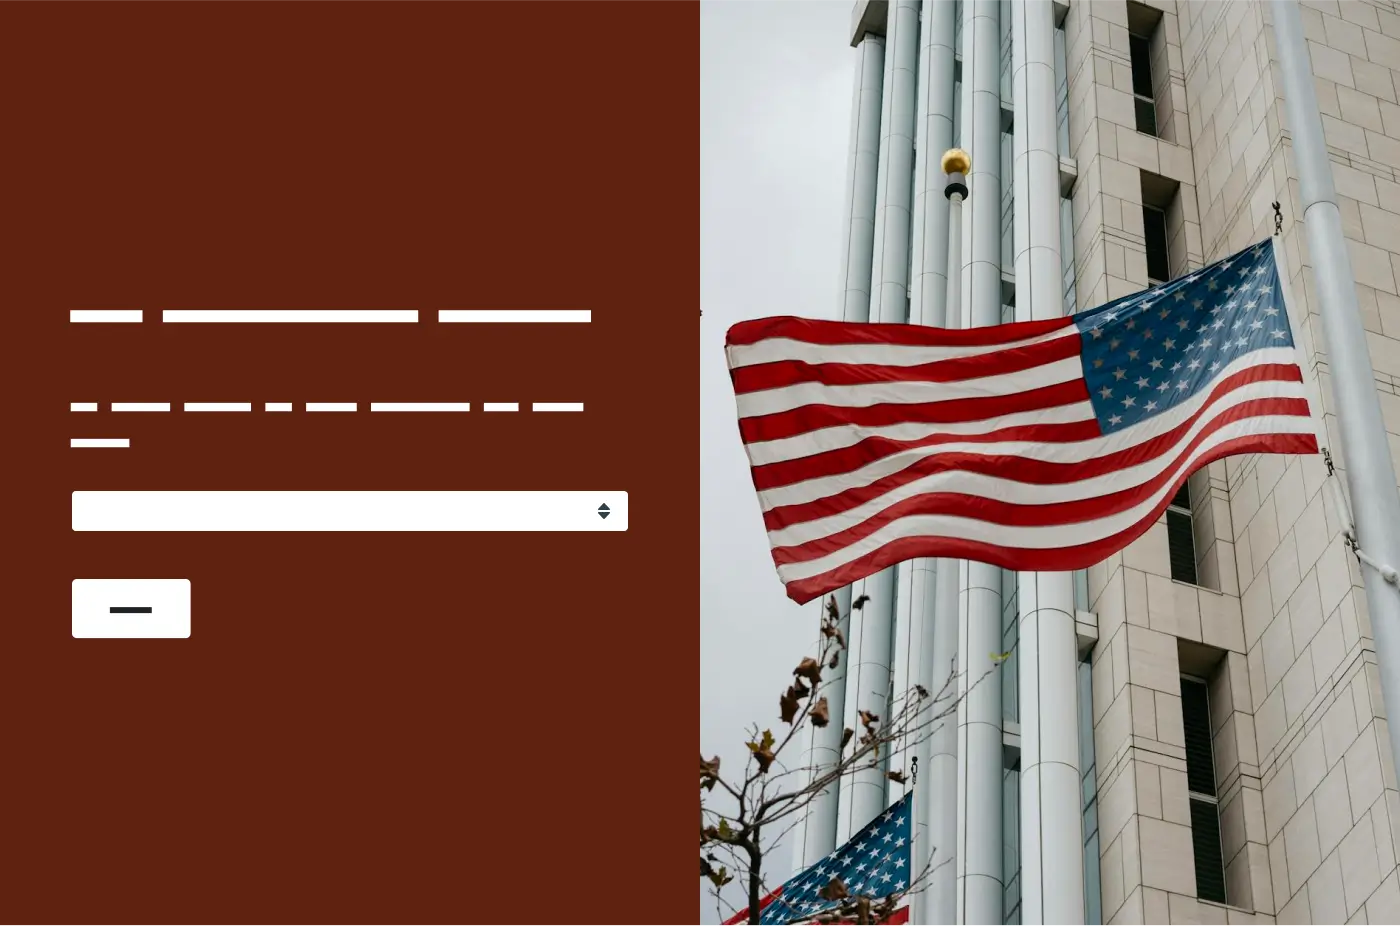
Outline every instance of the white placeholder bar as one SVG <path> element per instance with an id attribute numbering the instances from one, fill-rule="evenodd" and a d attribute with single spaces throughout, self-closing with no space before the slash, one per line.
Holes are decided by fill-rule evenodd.
<path id="1" fill-rule="evenodd" d="M 72 584 L 72 637 L 77 638 L 189 638 L 191 625 L 191 582 L 187 579 L 73 579 Z"/>
<path id="2" fill-rule="evenodd" d="M 70 323 L 141 323 L 143 319 L 143 310 L 70 310 Z"/>
<path id="3" fill-rule="evenodd" d="M 489 412 L 515 412 L 519 410 L 519 404 L 514 402 L 506 403 L 488 403 L 483 404 L 484 411 Z"/>
<path id="4" fill-rule="evenodd" d="M 356 412 L 358 408 L 357 403 L 352 402 L 348 403 L 342 402 L 308 402 L 306 405 L 306 412 Z"/>
<path id="5" fill-rule="evenodd" d="M 440 310 L 438 314 L 438 323 L 591 323 L 591 310 L 498 310 Z"/>
<path id="6" fill-rule="evenodd" d="M 70 443 L 70 448 L 129 448 L 130 440 L 126 438 L 71 438 Z"/>
<path id="7" fill-rule="evenodd" d="M 123 403 L 113 402 L 110 409 L 114 412 L 170 412 L 170 403 L 148 402 L 131 402 Z"/>
<path id="8" fill-rule="evenodd" d="M 73 531 L 135 532 L 214 531 L 245 532 L 417 532 L 626 531 L 628 522 L 628 492 L 598 491 L 74 491 L 72 495 L 72 527 Z"/>
<path id="9" fill-rule="evenodd" d="M 183 407 L 185 412 L 251 412 L 253 404 L 246 402 L 186 402 Z"/>
<path id="10" fill-rule="evenodd" d="M 372 402 L 370 406 L 370 412 L 470 412 L 470 403 L 438 402 Z"/>
<path id="11" fill-rule="evenodd" d="M 98 412 L 98 403 L 94 402 L 72 402 L 70 405 L 70 412 Z"/>
<path id="12" fill-rule="evenodd" d="M 293 412 L 293 403 L 289 402 L 267 402 L 264 407 L 266 412 Z"/>
<path id="13" fill-rule="evenodd" d="M 162 322 L 169 323 L 416 323 L 418 319 L 418 310 L 164 310 L 162 314 Z"/>
<path id="14" fill-rule="evenodd" d="M 581 403 L 532 403 L 532 411 L 539 412 L 582 412 L 585 406 Z"/>

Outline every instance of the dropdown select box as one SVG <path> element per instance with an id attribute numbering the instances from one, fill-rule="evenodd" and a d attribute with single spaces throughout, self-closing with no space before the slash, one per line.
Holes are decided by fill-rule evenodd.
<path id="1" fill-rule="evenodd" d="M 628 492 L 620 491 L 79 491 L 72 492 L 72 530 L 77 531 L 136 532 L 339 532 L 482 531 L 491 532 L 625 532 L 628 528 Z"/>

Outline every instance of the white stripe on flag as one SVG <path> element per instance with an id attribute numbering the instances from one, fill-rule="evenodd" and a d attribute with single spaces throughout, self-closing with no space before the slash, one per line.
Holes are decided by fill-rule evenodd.
<path id="1" fill-rule="evenodd" d="M 1078 337 L 1080 333 L 1076 325 L 1068 325 L 1063 328 L 1028 338 L 1001 344 L 954 346 L 926 346 L 883 344 L 817 344 L 784 337 L 774 337 L 746 345 L 730 345 L 726 349 L 731 369 L 779 361 L 792 360 L 814 363 L 872 364 L 910 366 L 954 358 L 979 356 L 1033 345 L 1070 336 Z"/>
<path id="2" fill-rule="evenodd" d="M 898 441 L 911 441 L 938 434 L 967 436 L 984 434 L 1012 427 L 1047 424 L 1061 424 L 1096 420 L 1092 405 L 1088 400 L 1064 405 L 1002 415 L 992 418 L 961 422 L 904 422 L 892 425 L 868 427 L 850 426 L 833 426 L 796 435 L 792 437 L 751 443 L 747 445 L 751 465 L 758 466 L 800 458 L 855 445 L 868 438 L 880 437 Z"/>
<path id="3" fill-rule="evenodd" d="M 853 543 L 819 559 L 780 566 L 778 570 L 783 582 L 809 578 L 829 571 L 903 537 L 928 536 L 946 536 L 998 545 L 1037 549 L 1052 549 L 1083 544 L 1107 538 L 1132 526 L 1152 511 L 1165 493 L 1163 488 L 1152 498 L 1128 510 L 1091 521 L 1045 526 L 1010 526 L 962 517 L 939 515 L 914 515 L 902 517 Z M 1226 426 L 1205 441 L 1188 457 L 1180 471 L 1189 471 L 1196 461 L 1221 443 L 1234 438 L 1254 435 L 1288 433 L 1311 435 L 1315 432 L 1310 418 L 1285 416 L 1247 419 Z"/>
<path id="4" fill-rule="evenodd" d="M 1141 485 L 1175 467 L 1176 456 L 1218 416 L 1214 413 L 1200 420 L 1186 435 L 1163 454 L 1135 466 L 1125 467 L 1106 474 L 1064 483 L 1029 483 L 958 469 L 935 473 L 899 486 L 858 506 L 828 517 L 801 522 L 770 533 L 770 541 L 776 546 L 804 543 L 848 528 L 903 500 L 932 492 L 966 494 L 1015 504 L 1040 505 L 1087 499 L 1125 490 Z M 1266 415 L 1247 418 L 1220 427 L 1221 432 L 1245 421 L 1260 420 L 1268 421 L 1309 420 L 1300 416 Z M 853 479 L 845 488 L 868 484 Z"/>
<path id="5" fill-rule="evenodd" d="M 760 416 L 817 404 L 855 408 L 883 404 L 910 404 L 953 401 L 1015 394 L 1083 378 L 1082 359 L 1077 355 L 1022 370 L 985 377 L 946 382 L 884 381 L 853 385 L 833 386 L 818 382 L 809 382 L 736 396 L 740 418 Z"/>

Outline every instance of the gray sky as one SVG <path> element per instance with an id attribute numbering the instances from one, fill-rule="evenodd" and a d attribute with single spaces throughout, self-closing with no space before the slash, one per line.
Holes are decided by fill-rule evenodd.
<path id="1" fill-rule="evenodd" d="M 700 749 L 705 756 L 721 755 L 724 771 L 734 771 L 744 763 L 743 731 L 753 722 L 779 730 L 777 699 L 798 660 L 815 641 L 815 607 L 800 608 L 786 598 L 771 560 L 737 428 L 735 406 L 723 355 L 724 331 L 738 320 L 775 315 L 834 317 L 837 308 L 846 160 L 856 52 L 849 47 L 851 0 L 726 0 L 701 4 L 701 256 L 700 381 L 701 508 Z M 792 869 L 786 847 L 767 861 L 779 884 Z M 700 923 L 717 922 L 714 904 L 701 888 Z"/>

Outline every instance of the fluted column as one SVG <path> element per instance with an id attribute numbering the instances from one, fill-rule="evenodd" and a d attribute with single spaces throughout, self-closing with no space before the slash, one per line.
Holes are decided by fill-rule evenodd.
<path id="1" fill-rule="evenodd" d="M 1072 572 L 1019 573 L 1019 713 L 1021 749 L 1020 798 L 1022 923 L 1029 924 L 1082 923 L 1084 918 L 1082 817 L 1077 726 L 1077 646 Z M 1054 63 L 1054 15 L 1051 0 L 1028 0 L 1011 5 L 1013 98 L 1017 121 L 1014 136 L 1014 223 L 1017 320 L 1057 318 L 1063 315 L 1059 180 Z"/>
<path id="2" fill-rule="evenodd" d="M 904 323 L 908 316 L 909 249 L 919 23 L 919 0 L 897 0 L 890 4 L 886 29 L 886 46 L 877 183 L 869 322 Z M 868 710 L 888 722 L 895 634 L 896 572 L 892 567 L 851 585 L 853 598 L 866 597 L 864 608 L 853 617 L 845 706 L 845 726 L 860 730 L 858 710 Z M 859 770 L 842 784 L 837 837 L 848 838 L 884 810 L 889 801 L 885 762 Z"/>
<path id="3" fill-rule="evenodd" d="M 858 47 L 859 59 L 856 70 L 848 152 L 848 172 L 846 188 L 847 215 L 844 230 L 840 292 L 841 317 L 848 321 L 864 321 L 869 319 L 871 297 L 872 259 L 875 219 L 877 174 L 885 46 L 883 36 L 867 34 Z"/>
<path id="4" fill-rule="evenodd" d="M 1001 569 L 984 563 L 965 562 L 961 565 L 959 665 L 964 696 L 958 711 L 959 804 L 957 874 L 959 923 L 1000 923 L 1003 916 L 1002 827 L 1003 744 L 1001 687 L 993 656 L 1001 651 Z M 964 222 L 968 244 L 964 260 L 964 317 L 968 327 L 995 325 L 1001 321 L 1001 223 L 1000 0 L 965 0 L 963 8 L 972 12 L 963 29 L 964 110 L 970 131 L 965 133 L 972 160 Z"/>

